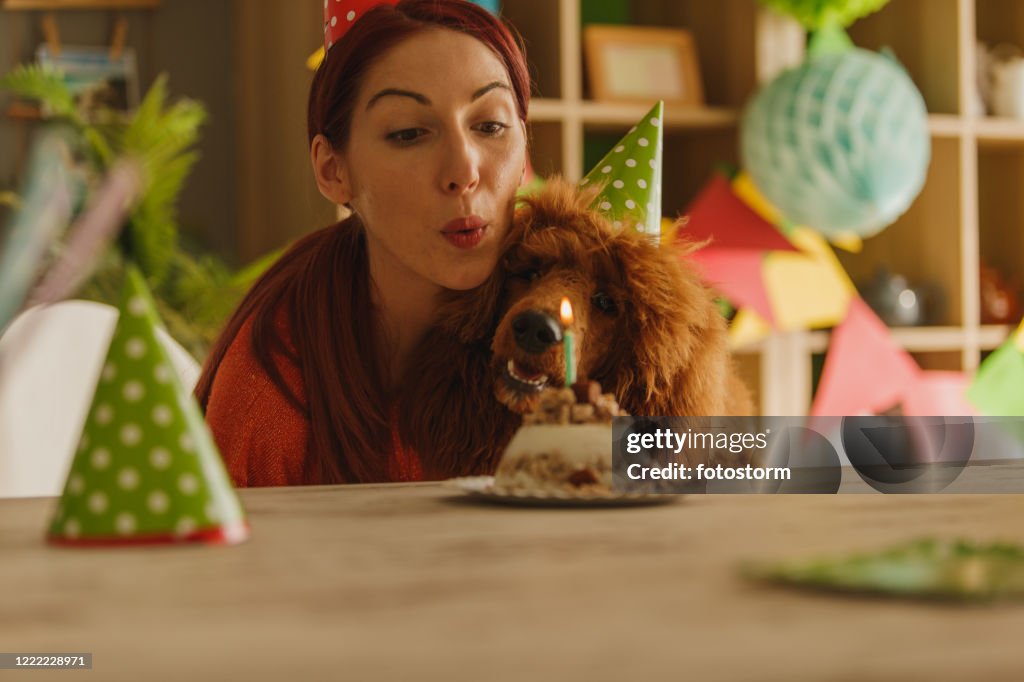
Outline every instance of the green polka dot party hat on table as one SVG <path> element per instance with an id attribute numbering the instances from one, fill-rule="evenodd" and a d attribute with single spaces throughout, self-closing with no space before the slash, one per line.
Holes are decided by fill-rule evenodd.
<path id="1" fill-rule="evenodd" d="M 52 543 L 85 546 L 183 542 L 234 543 L 247 539 L 249 531 L 246 518 L 197 403 L 180 379 L 155 333 L 159 322 L 151 296 L 139 271 L 133 266 L 127 270 L 120 314 L 66 483 L 47 535 Z"/>
<path id="2" fill-rule="evenodd" d="M 595 166 L 579 183 L 580 187 L 597 184 L 603 187 L 592 206 L 605 213 L 617 229 L 633 228 L 657 243 L 661 230 L 662 150 L 663 143 L 662 128 L 664 104 L 660 100 Z"/>

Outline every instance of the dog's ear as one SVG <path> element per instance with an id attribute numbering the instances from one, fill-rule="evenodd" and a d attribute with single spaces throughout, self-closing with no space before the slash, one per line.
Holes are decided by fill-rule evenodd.
<path id="1" fill-rule="evenodd" d="M 658 246 L 642 237 L 624 233 L 612 246 L 610 251 L 617 263 L 627 293 L 623 308 L 624 338 L 611 372 L 611 386 L 625 409 L 636 415 L 718 415 L 724 410 L 730 365 L 725 321 L 715 305 L 711 294 L 685 257 L 693 248 L 669 244 Z"/>

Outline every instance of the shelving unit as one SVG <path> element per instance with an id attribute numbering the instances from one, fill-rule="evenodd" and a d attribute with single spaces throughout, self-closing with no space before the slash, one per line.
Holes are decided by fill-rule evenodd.
<path id="1" fill-rule="evenodd" d="M 1024 147 L 1024 122 L 974 116 L 975 41 L 1014 43 L 1024 48 L 1024 3 L 1013 0 L 897 0 L 850 28 L 855 44 L 872 50 L 890 46 L 920 89 L 930 112 L 929 125 L 933 140 L 932 160 L 924 190 L 907 213 L 886 231 L 866 241 L 860 254 L 839 252 L 842 263 L 855 281 L 863 281 L 882 265 L 915 281 L 939 284 L 947 299 L 937 326 L 893 329 L 895 340 L 914 355 L 923 368 L 974 371 L 984 353 L 1000 345 L 1012 330 L 1009 326 L 980 325 L 979 256 L 1008 274 L 1024 273 Z M 758 86 L 802 58 L 805 39 L 801 27 L 762 8 L 755 0 L 636 0 L 630 4 L 634 24 L 689 28 L 696 40 L 707 105 L 699 108 L 665 108 L 663 211 L 666 216 L 682 212 L 719 163 L 738 163 L 737 133 L 742 107 Z M 585 140 L 596 135 L 621 135 L 646 111 L 646 107 L 595 102 L 587 98 L 581 54 L 581 5 L 596 0 L 505 0 L 502 11 L 524 36 L 538 93 L 531 105 L 532 160 L 541 175 L 558 172 L 575 181 L 583 175 Z M 755 391 L 764 414 L 805 415 L 812 400 L 812 361 L 827 349 L 830 331 L 778 334 L 737 354 L 745 376 Z"/>

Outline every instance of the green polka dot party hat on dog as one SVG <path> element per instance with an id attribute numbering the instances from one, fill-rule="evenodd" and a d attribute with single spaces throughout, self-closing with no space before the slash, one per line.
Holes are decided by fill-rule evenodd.
<path id="1" fill-rule="evenodd" d="M 160 321 L 141 273 L 133 266 L 128 268 L 118 321 L 64 489 L 47 535 L 51 543 L 73 545 L 104 545 L 185 542 L 234 543 L 247 539 L 249 531 L 246 518 L 197 403 L 180 379 L 155 333 Z"/>
<path id="2" fill-rule="evenodd" d="M 659 238 L 661 227 L 662 151 L 663 142 L 662 127 L 664 104 L 660 100 L 595 166 L 579 183 L 580 187 L 599 184 L 603 187 L 592 207 L 604 213 L 617 229 L 633 228 L 656 242 Z"/>

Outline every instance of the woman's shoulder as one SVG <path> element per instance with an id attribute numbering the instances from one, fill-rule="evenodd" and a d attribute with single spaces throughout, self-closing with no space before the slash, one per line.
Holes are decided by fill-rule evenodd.
<path id="1" fill-rule="evenodd" d="M 241 486 L 294 484 L 303 482 L 303 466 L 308 446 L 309 425 L 305 410 L 305 394 L 302 374 L 287 327 L 287 314 L 275 315 L 274 326 L 284 347 L 271 350 L 270 356 L 279 378 L 288 392 L 282 389 L 259 360 L 253 341 L 254 318 L 246 319 L 223 357 L 212 385 L 206 412 L 207 421 L 234 482 Z"/>
<path id="2" fill-rule="evenodd" d="M 218 388 L 229 387 L 235 391 L 242 389 L 239 395 L 251 393 L 254 400 L 271 388 L 279 389 L 266 368 L 260 361 L 253 332 L 257 320 L 251 316 L 243 323 L 223 358 L 212 387 L 211 401 Z M 275 312 L 271 329 L 273 333 L 271 338 L 264 338 L 263 342 L 268 350 L 267 354 L 274 368 L 299 402 L 305 404 L 303 378 L 299 359 L 289 326 L 287 310 L 282 308 Z"/>

